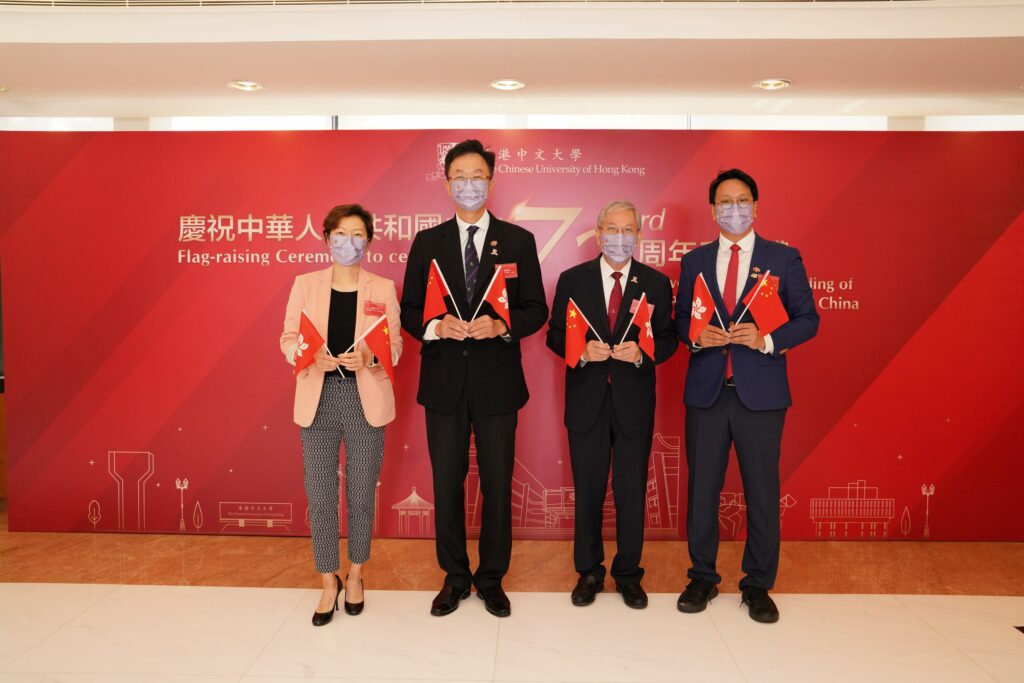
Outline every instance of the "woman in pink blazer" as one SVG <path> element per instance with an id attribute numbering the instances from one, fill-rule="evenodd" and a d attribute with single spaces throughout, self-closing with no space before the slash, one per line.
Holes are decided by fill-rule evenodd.
<path id="1" fill-rule="evenodd" d="M 290 364 L 294 365 L 301 314 L 304 310 L 327 344 L 316 353 L 316 364 L 298 373 L 293 418 L 300 427 L 303 450 L 304 480 L 308 501 L 316 570 L 322 575 L 323 591 L 312 621 L 316 627 L 331 622 L 343 584 L 339 576 L 339 494 L 338 467 L 341 442 L 345 447 L 345 481 L 348 512 L 348 553 L 351 564 L 346 578 L 344 608 L 347 614 L 358 615 L 363 609 L 362 567 L 369 557 L 376 491 L 384 450 L 384 426 L 395 418 L 395 397 L 389 377 L 363 342 L 352 343 L 383 314 L 391 330 L 400 331 L 399 308 L 394 281 L 368 273 L 360 265 L 373 239 L 373 216 L 357 204 L 334 206 L 323 222 L 323 235 L 335 262 L 330 268 L 298 276 L 291 290 L 279 346 Z M 401 334 L 391 334 L 392 363 L 397 364 L 402 350 Z"/>

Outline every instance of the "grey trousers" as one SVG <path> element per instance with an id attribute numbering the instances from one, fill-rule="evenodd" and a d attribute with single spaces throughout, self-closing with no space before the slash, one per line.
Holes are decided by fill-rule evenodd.
<path id="1" fill-rule="evenodd" d="M 362 563 L 369 560 L 377 484 L 383 458 L 384 428 L 371 426 L 366 420 L 354 378 L 342 378 L 335 372 L 325 378 L 320 400 L 311 426 L 300 428 L 303 450 L 304 482 L 308 501 L 315 565 L 319 573 L 335 572 L 339 566 L 339 451 L 343 440 L 345 448 L 345 476 L 348 519 L 348 557 L 352 563 Z"/>

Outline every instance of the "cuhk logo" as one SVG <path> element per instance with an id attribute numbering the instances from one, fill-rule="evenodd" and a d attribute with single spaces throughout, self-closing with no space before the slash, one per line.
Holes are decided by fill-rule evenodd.
<path id="1" fill-rule="evenodd" d="M 436 158 L 437 170 L 430 172 L 425 176 L 428 181 L 440 180 L 444 178 L 444 161 L 447 154 L 457 143 L 453 142 L 443 142 L 437 144 L 437 151 Z"/>

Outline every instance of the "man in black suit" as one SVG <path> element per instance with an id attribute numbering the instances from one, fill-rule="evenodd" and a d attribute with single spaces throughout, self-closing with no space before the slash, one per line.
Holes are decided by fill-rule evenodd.
<path id="1" fill-rule="evenodd" d="M 610 467 L 616 512 L 617 552 L 610 569 L 617 588 L 628 607 L 646 608 L 648 598 L 640 583 L 644 573 L 640 565 L 643 541 L 648 476 L 655 415 L 655 365 L 671 357 L 678 345 L 671 317 L 672 297 L 671 286 L 667 276 L 631 258 L 640 236 L 640 221 L 634 204 L 618 201 L 606 205 L 599 214 L 595 237 L 601 255 L 563 272 L 558 281 L 547 333 L 547 344 L 557 355 L 566 356 L 566 313 L 570 298 L 593 328 L 588 333 L 588 341 L 578 365 L 566 369 L 564 422 L 567 429 L 575 492 L 574 563 L 580 578 L 570 597 L 576 606 L 590 605 L 602 590 L 605 574 L 602 534 L 602 515 Z M 636 342 L 641 332 L 629 322 L 643 292 L 651 312 L 651 329 L 654 340 L 654 358 L 646 357 Z"/>
<path id="2" fill-rule="evenodd" d="M 520 340 L 542 328 L 548 313 L 535 239 L 526 229 L 497 219 L 485 209 L 492 183 L 496 155 L 474 139 L 455 144 L 445 157 L 446 188 L 455 205 L 455 217 L 417 234 L 410 249 L 401 302 L 402 327 L 422 343 L 418 402 L 425 407 L 427 439 L 432 468 L 435 503 L 436 549 L 440 566 L 446 573 L 444 585 L 433 601 L 430 613 L 438 617 L 452 613 L 474 584 L 488 611 L 497 616 L 509 616 L 510 603 L 500 584 L 509 567 L 511 551 L 511 492 L 517 412 L 529 399 L 521 361 Z M 472 574 L 466 548 L 464 488 L 469 466 L 468 451 L 471 430 L 475 439 L 483 505 L 478 569 Z M 435 258 L 452 294 L 444 299 L 448 312 L 423 324 L 423 315 L 430 264 Z M 471 321 L 498 266 L 504 267 L 510 327 L 486 302 Z"/>

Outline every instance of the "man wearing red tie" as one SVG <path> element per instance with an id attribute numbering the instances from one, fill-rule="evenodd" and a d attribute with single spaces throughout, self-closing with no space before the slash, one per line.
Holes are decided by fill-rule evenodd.
<path id="1" fill-rule="evenodd" d="M 755 235 L 752 225 L 757 213 L 758 190 L 754 179 L 738 168 L 719 173 L 709 186 L 710 211 L 720 230 L 719 239 L 683 256 L 675 310 L 677 333 L 691 351 L 684 390 L 686 447 L 688 470 L 687 534 L 691 565 L 688 574 L 690 581 L 676 604 L 680 612 L 701 612 L 718 593 L 716 563 L 719 540 L 718 507 L 731 445 L 736 449 L 747 507 L 747 538 L 742 564 L 745 576 L 739 584 L 751 618 L 762 623 L 776 623 L 780 612 L 768 593 L 773 587 L 778 569 L 780 540 L 779 505 L 780 492 L 779 463 L 782 432 L 787 408 L 792 404 L 787 377 L 787 352 L 817 335 L 819 319 L 801 256 L 796 249 Z M 694 285 L 711 294 L 711 300 L 695 307 Z M 766 284 L 753 293 L 763 297 L 747 310 L 744 303 L 763 280 Z M 750 314 L 761 306 L 761 317 Z M 702 330 L 691 340 L 690 330 Z M 699 326 L 690 323 L 702 315 Z M 715 324 L 724 321 L 726 329 Z"/>
<path id="2" fill-rule="evenodd" d="M 557 284 L 547 335 L 547 346 L 567 360 L 564 422 L 567 429 L 575 493 L 574 564 L 580 578 L 570 598 L 577 607 L 591 604 L 604 585 L 605 573 L 602 533 L 602 516 L 610 467 L 616 512 L 617 552 L 610 571 L 626 605 L 633 608 L 646 608 L 647 597 L 640 583 L 644 573 L 641 565 L 650 451 L 653 436 L 655 405 L 655 365 L 671 357 L 678 345 L 671 319 L 672 290 L 667 276 L 631 258 L 641 234 L 635 205 L 620 201 L 608 204 L 599 214 L 595 237 L 602 255 L 562 272 Z M 572 343 L 573 334 L 583 334 L 587 325 L 586 342 Z M 645 345 L 650 356 L 640 349 Z"/>

